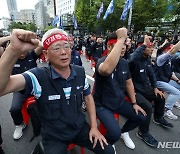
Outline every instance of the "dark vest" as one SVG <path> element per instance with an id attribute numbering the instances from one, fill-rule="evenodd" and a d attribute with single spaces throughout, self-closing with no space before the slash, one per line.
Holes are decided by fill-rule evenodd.
<path id="1" fill-rule="evenodd" d="M 75 70 L 77 74 L 73 80 L 70 98 L 69 100 L 66 99 L 64 94 L 63 87 L 57 83 L 56 79 L 52 80 L 49 68 L 36 68 L 40 70 L 38 70 L 38 75 L 35 74 L 42 88 L 42 92 L 40 98 L 37 100 L 38 108 L 40 112 L 42 128 L 42 134 L 48 135 L 51 136 L 57 136 L 62 139 L 66 139 L 74 132 L 68 132 L 69 128 L 72 128 L 72 130 L 77 131 L 78 129 L 83 127 L 85 123 L 85 116 L 82 112 L 81 109 L 83 98 L 83 91 L 85 80 L 85 73 L 83 68 L 78 66 L 73 66 L 70 68 Z M 49 96 L 59 96 L 60 94 L 60 98 L 53 100 L 50 99 Z M 82 87 L 80 88 L 77 87 Z"/>
<path id="2" fill-rule="evenodd" d="M 128 73 L 129 73 L 127 69 L 128 65 L 127 61 L 123 59 L 120 59 L 119 63 L 117 64 L 116 68 L 112 73 L 112 74 L 106 77 L 104 77 L 101 79 L 97 73 L 96 77 L 96 81 L 97 85 L 95 85 L 95 89 L 94 98 L 96 105 L 97 106 L 101 104 L 109 109 L 114 111 L 121 107 L 123 105 L 124 101 L 126 85 L 125 85 L 127 78 Z M 104 83 L 103 85 L 99 85 L 98 82 L 102 82 Z M 97 87 L 99 86 L 104 86 L 102 87 Z M 101 88 L 103 89 L 100 89 Z"/>
<path id="3" fill-rule="evenodd" d="M 155 64 L 154 69 L 156 75 L 157 81 L 161 81 L 168 82 L 170 81 L 172 75 L 172 71 L 170 61 L 169 60 L 167 61 L 161 66 L 157 66 L 157 64 Z"/>
<path id="4" fill-rule="evenodd" d="M 30 51 L 32 52 L 29 52 L 27 56 L 23 59 L 18 59 L 15 65 L 14 66 L 12 73 L 12 75 L 19 74 L 24 72 L 35 67 L 37 67 L 37 65 L 36 61 L 38 57 L 37 56 L 34 51 Z"/>

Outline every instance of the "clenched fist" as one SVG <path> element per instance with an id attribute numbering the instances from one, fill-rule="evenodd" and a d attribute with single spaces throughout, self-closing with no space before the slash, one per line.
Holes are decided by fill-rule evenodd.
<path id="1" fill-rule="evenodd" d="M 10 38 L 10 43 L 9 47 L 11 48 L 13 52 L 15 52 L 19 55 L 23 54 L 29 51 L 34 49 L 38 46 L 39 42 L 36 38 L 36 34 L 30 31 L 19 29 L 14 29 Z"/>
<path id="2" fill-rule="evenodd" d="M 117 37 L 118 39 L 122 38 L 126 39 L 127 37 L 127 30 L 124 26 L 123 28 L 119 28 L 116 32 Z"/>

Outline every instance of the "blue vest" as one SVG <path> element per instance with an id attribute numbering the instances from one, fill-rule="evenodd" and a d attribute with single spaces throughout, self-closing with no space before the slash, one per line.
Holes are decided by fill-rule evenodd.
<path id="1" fill-rule="evenodd" d="M 123 105 L 124 101 L 126 86 L 126 80 L 130 78 L 129 68 L 128 67 L 128 63 L 125 59 L 121 58 L 118 63 L 111 75 L 107 76 L 101 76 L 96 69 L 95 82 L 95 86 L 94 99 L 97 107 L 98 106 L 104 106 L 109 109 L 114 111 L 121 107 Z M 106 57 L 102 57 L 99 61 L 98 65 L 105 60 Z"/>
<path id="2" fill-rule="evenodd" d="M 75 69 L 75 70 L 77 74 L 73 80 L 71 92 L 70 99 L 67 100 L 64 93 L 63 88 L 60 84 L 57 83 L 56 79 L 52 81 L 50 70 L 50 68 L 36 68 L 40 70 L 37 70 L 38 74 L 35 74 L 35 72 L 31 72 L 37 77 L 39 83 L 42 87 L 42 91 L 41 95 L 37 101 L 38 108 L 40 113 L 42 129 L 42 134 L 45 135 L 52 137 L 59 138 L 63 140 L 67 140 L 71 139 L 73 135 L 83 127 L 85 123 L 85 116 L 82 112 L 81 109 L 83 98 L 83 91 L 85 80 L 85 72 L 83 68 L 78 66 L 73 65 L 70 69 Z M 50 98 L 53 96 L 55 99 Z M 77 88 L 77 87 L 81 87 L 82 88 Z"/>

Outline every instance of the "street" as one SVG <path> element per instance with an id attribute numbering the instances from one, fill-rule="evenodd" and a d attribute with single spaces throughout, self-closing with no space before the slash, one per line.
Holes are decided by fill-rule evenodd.
<path id="1" fill-rule="evenodd" d="M 128 149 L 125 145 L 121 139 L 115 144 L 117 154 L 179 154 L 180 152 L 180 110 L 174 108 L 174 112 L 177 116 L 178 114 L 179 119 L 175 121 L 167 119 L 175 126 L 171 129 L 166 129 L 151 122 L 150 129 L 150 133 L 160 142 L 178 142 L 179 144 L 179 148 L 157 148 L 159 149 L 152 148 L 147 145 L 136 136 L 136 131 L 137 133 L 138 129 L 136 129 L 130 132 L 130 135 L 135 144 L 136 148 L 133 150 Z M 33 134 L 31 124 L 29 124 L 27 128 L 24 131 L 22 138 L 16 141 L 13 138 L 13 134 L 15 127 L 13 124 L 13 122 L 9 112 L 10 107 L 12 98 L 12 94 L 8 94 L 8 95 L 1 97 L 0 98 L 0 123 L 2 127 L 3 147 L 5 154 L 30 154 L 32 150 L 33 150 L 35 146 L 41 139 L 41 137 L 39 137 L 35 138 L 32 142 L 29 142 Z M 89 82 L 93 87 L 93 82 L 91 79 L 93 72 L 90 67 L 90 63 L 86 61 L 85 57 L 81 56 L 83 63 L 84 68 L 85 67 L 86 73 L 88 76 Z M 74 149 L 72 149 L 74 150 L 68 153 L 72 154 L 80 154 L 80 148 L 78 147 Z M 125 120 L 121 115 L 120 120 L 120 127 L 121 125 L 121 128 L 125 121 Z M 85 154 L 93 154 L 89 150 L 85 150 Z"/>

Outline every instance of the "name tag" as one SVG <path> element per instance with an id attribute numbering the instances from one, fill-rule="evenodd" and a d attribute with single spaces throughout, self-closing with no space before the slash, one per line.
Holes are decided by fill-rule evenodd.
<path id="1" fill-rule="evenodd" d="M 144 72 L 144 69 L 141 69 L 140 72 Z"/>
<path id="2" fill-rule="evenodd" d="M 15 64 L 14 67 L 18 67 L 19 69 L 20 65 L 21 64 Z"/>
<path id="3" fill-rule="evenodd" d="M 32 62 L 33 60 L 34 59 L 30 59 L 29 62 Z"/>
<path id="4" fill-rule="evenodd" d="M 77 89 L 83 88 L 83 86 L 77 86 Z"/>
<path id="5" fill-rule="evenodd" d="M 48 96 L 48 100 L 59 100 L 60 99 L 60 95 L 50 95 L 52 96 Z"/>

